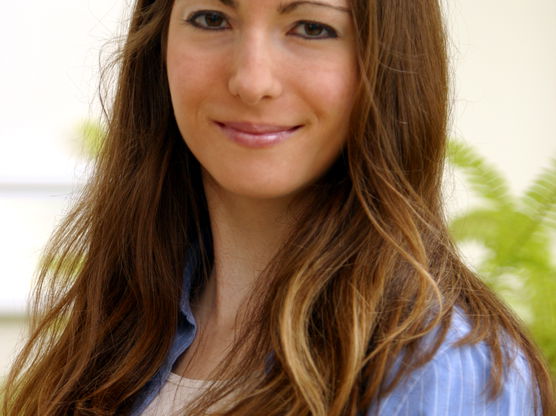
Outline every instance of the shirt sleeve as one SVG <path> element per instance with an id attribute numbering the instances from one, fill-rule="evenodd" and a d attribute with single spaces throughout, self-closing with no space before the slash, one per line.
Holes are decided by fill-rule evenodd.
<path id="1" fill-rule="evenodd" d="M 536 392 L 527 361 L 521 354 L 517 353 L 514 359 L 506 369 L 501 393 L 492 400 L 488 400 L 487 391 L 491 362 L 488 348 L 482 343 L 472 345 L 467 345 L 459 347 L 451 346 L 437 353 L 432 360 L 413 373 L 404 381 L 397 385 L 393 391 L 375 406 L 368 409 L 367 416 L 381 415 L 396 416 L 470 416 L 534 416 L 534 400 Z"/>

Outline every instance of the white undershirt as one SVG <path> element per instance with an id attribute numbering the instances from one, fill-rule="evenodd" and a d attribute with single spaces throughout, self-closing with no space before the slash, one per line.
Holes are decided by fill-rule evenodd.
<path id="1" fill-rule="evenodd" d="M 181 416 L 180 410 L 204 393 L 209 387 L 212 382 L 205 380 L 199 380 L 182 377 L 170 372 L 166 382 L 158 394 L 142 414 L 141 416 Z"/>

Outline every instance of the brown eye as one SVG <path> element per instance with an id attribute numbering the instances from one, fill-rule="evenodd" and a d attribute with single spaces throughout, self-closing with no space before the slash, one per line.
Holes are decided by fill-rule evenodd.
<path id="1" fill-rule="evenodd" d="M 293 31 L 294 34 L 303 38 L 308 39 L 318 39 L 337 38 L 338 36 L 336 31 L 331 27 L 327 25 L 321 23 L 308 21 L 302 21 L 297 23 Z"/>
<path id="2" fill-rule="evenodd" d="M 186 22 L 197 28 L 208 30 L 224 30 L 230 27 L 224 15 L 221 13 L 214 11 L 197 11 L 187 19 L 186 18 Z"/>
<path id="3" fill-rule="evenodd" d="M 220 27 L 222 23 L 224 20 L 222 16 L 215 14 L 206 14 L 204 17 L 205 22 L 208 27 Z"/>
<path id="4" fill-rule="evenodd" d="M 307 23 L 305 26 L 305 31 L 308 35 L 312 37 L 316 36 L 317 37 L 321 35 L 324 30 L 324 28 L 322 25 L 314 23 Z"/>

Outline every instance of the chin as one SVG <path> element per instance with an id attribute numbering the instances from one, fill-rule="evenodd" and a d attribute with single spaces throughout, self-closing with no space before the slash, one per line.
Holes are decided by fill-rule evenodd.
<path id="1" fill-rule="evenodd" d="M 305 187 L 297 181 L 293 181 L 279 180 L 275 178 L 264 180 L 255 180 L 251 179 L 243 181 L 236 177 L 235 180 L 218 180 L 211 175 L 207 184 L 219 194 L 223 193 L 229 196 L 234 196 L 247 199 L 258 200 L 272 200 L 292 198 L 300 193 Z"/>

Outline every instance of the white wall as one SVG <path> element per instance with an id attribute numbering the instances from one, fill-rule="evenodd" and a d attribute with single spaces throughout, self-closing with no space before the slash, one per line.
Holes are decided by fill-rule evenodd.
<path id="1" fill-rule="evenodd" d="M 1 64 L 0 69 L 0 313 L 21 313 L 24 309 L 38 257 L 55 224 L 60 220 L 75 182 L 84 179 L 85 162 L 80 156 L 76 128 L 82 120 L 99 113 L 96 95 L 100 51 L 119 29 L 123 10 L 129 6 L 126 1 L 100 0 L 59 0 L 48 2 L 37 0 L 3 2 L 0 35 Z M 103 50 L 111 51 L 109 45 Z"/>
<path id="2" fill-rule="evenodd" d="M 455 103 L 452 135 L 472 143 L 508 177 L 513 191 L 520 193 L 552 156 L 556 158 L 556 0 L 483 0 L 479 2 L 466 0 L 445 0 L 452 45 L 453 69 L 455 73 Z"/>
<path id="3" fill-rule="evenodd" d="M 23 310 L 38 255 L 53 226 L 61 217 L 73 182 L 83 177 L 83 166 L 75 146 L 75 125 L 99 110 L 95 106 L 99 53 L 102 47 L 118 30 L 120 16 L 130 8 L 128 0 L 58 0 L 51 2 L 27 0 L 6 2 L 2 5 L 0 87 L 0 313 Z M 555 0 L 484 0 L 477 2 L 466 0 L 445 0 L 447 17 L 450 23 L 455 89 L 455 102 L 452 135 L 470 141 L 509 178 L 514 192 L 521 192 L 551 156 L 556 156 L 556 8 Z M 451 206 L 467 204 L 466 192 L 457 181 Z M 24 183 L 29 184 L 25 191 L 17 187 Z M 41 183 L 55 184 L 45 190 Z"/>

